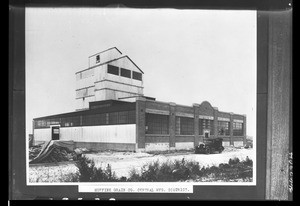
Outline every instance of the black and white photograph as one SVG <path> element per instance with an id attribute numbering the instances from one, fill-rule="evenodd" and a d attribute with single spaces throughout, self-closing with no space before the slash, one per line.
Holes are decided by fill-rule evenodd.
<path id="1" fill-rule="evenodd" d="M 194 185 L 233 185 L 250 186 L 256 185 L 256 165 L 257 153 L 256 149 L 257 57 L 257 10 L 219 10 L 99 8 L 45 8 L 34 7 L 25 9 L 25 38 L 26 60 L 25 68 L 26 92 L 26 185 L 80 185 L 79 190 L 93 190 L 114 192 L 113 187 L 124 186 L 121 191 L 130 190 L 137 192 L 177 192 L 175 185 L 187 190 Z"/>

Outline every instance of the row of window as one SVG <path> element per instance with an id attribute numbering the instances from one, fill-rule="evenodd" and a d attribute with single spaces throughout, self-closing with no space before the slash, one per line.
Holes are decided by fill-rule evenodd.
<path id="1" fill-rule="evenodd" d="M 169 134 L 169 116 L 167 115 L 149 114 L 147 112 L 146 117 L 146 133 L 149 134 Z M 176 135 L 194 135 L 194 118 L 182 117 L 176 117 L 175 121 L 176 127 L 176 132 L 175 130 Z M 210 135 L 214 135 L 214 127 L 213 120 L 199 119 L 199 135 L 204 135 L 204 130 L 208 130 L 210 134 Z M 224 121 L 218 121 L 218 135 L 225 136 L 229 136 L 230 134 L 230 122 Z M 242 136 L 243 134 L 243 123 L 234 123 L 233 126 L 233 135 L 236 136 Z"/>
<path id="2" fill-rule="evenodd" d="M 111 65 L 108 64 L 107 71 L 107 73 L 115 75 L 122 76 L 127 78 L 131 78 L 142 81 L 142 74 L 138 72 L 132 71 L 127 69 L 121 68 Z"/>
<path id="3" fill-rule="evenodd" d="M 58 124 L 62 127 L 83 126 L 107 125 L 124 124 L 134 124 L 135 122 L 135 111 L 133 110 L 131 111 L 126 111 L 107 113 L 95 114 L 78 116 L 47 119 L 38 120 L 34 122 L 35 128 L 47 128 L 54 124 Z"/>
<path id="4" fill-rule="evenodd" d="M 83 126 L 105 125 L 128 124 L 135 124 L 135 111 L 133 110 L 131 111 L 125 111 L 108 113 L 94 114 L 78 116 L 57 118 L 53 118 L 38 120 L 34 122 L 35 128 L 49 128 L 51 125 L 58 124 L 62 127 Z M 169 134 L 169 115 L 148 114 L 147 112 L 146 117 L 146 134 Z M 176 135 L 194 135 L 194 119 L 186 117 L 176 117 L 175 121 L 176 125 Z M 214 127 L 213 120 L 199 119 L 199 135 L 204 135 L 204 130 L 209 130 L 210 135 L 214 135 Z M 229 136 L 230 134 L 229 127 L 230 129 L 230 122 L 222 121 L 218 121 L 218 135 Z M 233 122 L 233 136 L 243 136 L 243 123 L 239 123 Z"/>

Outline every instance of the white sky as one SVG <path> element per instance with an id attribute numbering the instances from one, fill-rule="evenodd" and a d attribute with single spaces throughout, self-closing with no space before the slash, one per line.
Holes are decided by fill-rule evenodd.
<path id="1" fill-rule="evenodd" d="M 159 101 L 172 102 L 190 106 L 194 103 L 200 103 L 206 100 L 222 111 L 247 115 L 247 135 L 255 136 L 256 132 L 256 11 L 204 10 L 148 9 L 96 9 L 88 8 L 82 9 L 58 8 L 26 8 L 26 135 L 32 132 L 32 118 L 75 111 L 75 72 L 88 67 L 88 56 L 115 46 L 125 55 L 129 56 L 144 72 L 144 95 L 154 97 Z"/>

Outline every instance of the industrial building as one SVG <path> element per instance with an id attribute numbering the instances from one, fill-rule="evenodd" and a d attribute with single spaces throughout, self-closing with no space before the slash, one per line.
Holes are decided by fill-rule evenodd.
<path id="1" fill-rule="evenodd" d="M 144 72 L 126 55 L 124 55 L 115 47 L 109 49 L 93 55 L 88 58 L 89 67 L 76 73 L 76 111 L 72 112 L 36 118 L 33 121 L 33 138 L 35 144 L 45 141 L 54 140 L 70 140 L 74 141 L 75 147 L 83 147 L 94 150 L 105 150 L 107 149 L 125 151 L 147 151 L 181 149 L 190 149 L 202 142 L 204 138 L 210 138 L 223 137 L 223 146 L 232 145 L 238 147 L 244 145 L 246 140 L 246 116 L 229 112 L 223 112 L 214 107 L 207 101 L 189 106 L 179 105 L 172 102 L 161 102 L 151 97 L 144 96 L 143 91 L 143 78 Z"/>

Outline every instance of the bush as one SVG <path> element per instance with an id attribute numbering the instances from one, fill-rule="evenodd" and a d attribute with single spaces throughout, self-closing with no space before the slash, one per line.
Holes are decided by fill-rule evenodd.
<path id="1" fill-rule="evenodd" d="M 115 173 L 112 173 L 110 165 L 108 164 L 107 168 L 103 170 L 102 168 L 96 168 L 95 165 L 94 161 L 93 161 L 89 159 L 84 156 L 83 156 L 79 158 L 76 164 L 77 167 L 79 171 L 78 174 L 78 178 L 79 182 L 114 182 L 119 180 L 115 175 Z"/>
<path id="2" fill-rule="evenodd" d="M 118 181 L 127 182 L 170 182 L 191 180 L 202 181 L 217 181 L 215 180 L 230 181 L 240 179 L 249 181 L 252 177 L 252 161 L 247 156 L 246 160 L 240 162 L 239 158 L 230 159 L 228 164 L 219 163 L 219 166 L 203 167 L 201 168 L 198 162 L 192 161 L 186 161 L 185 159 L 165 162 L 161 163 L 157 161 L 144 165 L 139 173 L 136 169 L 132 169 L 129 174 L 129 178 L 124 177 L 118 178 L 114 175 L 109 164 L 106 169 L 96 168 L 93 161 L 83 156 L 78 161 L 76 164 L 79 172 L 74 175 L 65 178 L 65 181 L 69 182 L 114 182 Z"/>
<path id="3" fill-rule="evenodd" d="M 236 157 L 232 159 L 230 157 L 228 164 L 230 165 L 234 165 L 239 163 L 240 162 L 239 158 Z"/>
<path id="4" fill-rule="evenodd" d="M 248 155 L 245 160 L 244 159 L 243 164 L 247 166 L 251 166 L 252 168 L 253 164 L 253 161 L 250 159 L 249 159 Z"/>
<path id="5" fill-rule="evenodd" d="M 133 181 L 131 182 L 140 181 L 146 181 L 155 182 L 153 181 L 163 182 L 187 180 L 187 179 L 194 178 L 201 173 L 199 163 L 196 162 L 186 161 L 184 159 L 180 160 L 176 160 L 173 162 L 168 161 L 160 164 L 158 161 L 142 166 L 141 173 L 139 173 L 134 169 L 130 171 L 130 176 L 127 181 Z"/>

